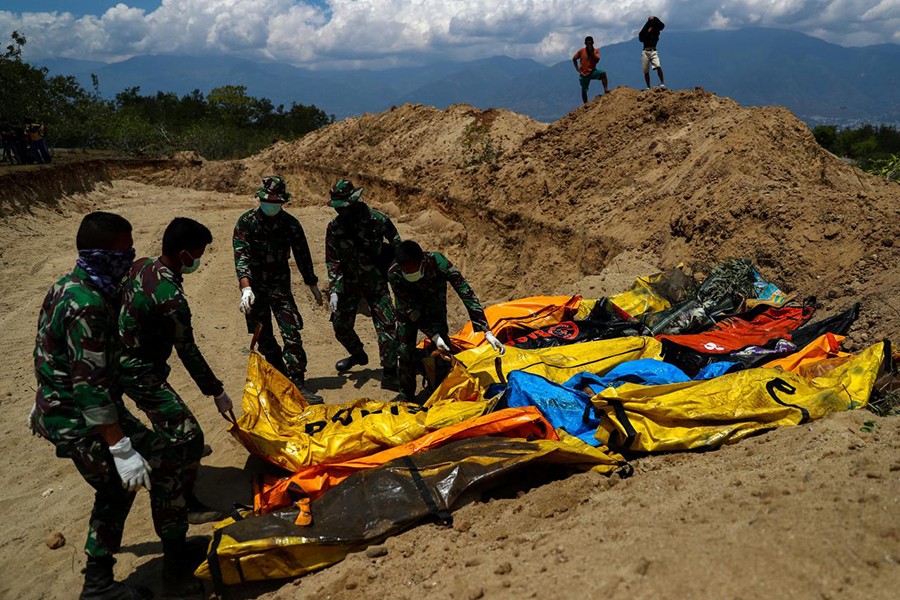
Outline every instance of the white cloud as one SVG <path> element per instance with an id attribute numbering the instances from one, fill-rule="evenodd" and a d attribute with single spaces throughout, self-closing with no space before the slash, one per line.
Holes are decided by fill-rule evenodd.
<path id="1" fill-rule="evenodd" d="M 503 54 L 549 62 L 565 59 L 589 32 L 601 45 L 632 39 L 648 15 L 659 15 L 671 30 L 721 29 L 755 26 L 777 27 L 796 30 L 847 46 L 899 41 L 900 3 L 896 0 L 629 0 L 603 4 L 594 0 L 302 0 L 166 0 L 153 12 L 127 7 L 127 0 L 102 14 L 77 18 L 69 13 L 15 13 L 0 11 L 0 34 L 5 40 L 13 29 L 27 36 L 26 57 L 36 59 L 57 56 L 111 61 L 145 53 L 235 54 L 251 58 L 266 58 L 310 66 L 371 66 L 474 58 Z"/>

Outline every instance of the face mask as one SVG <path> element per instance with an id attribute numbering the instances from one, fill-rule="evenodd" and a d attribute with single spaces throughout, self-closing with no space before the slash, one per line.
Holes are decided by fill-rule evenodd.
<path id="1" fill-rule="evenodd" d="M 199 268 L 200 264 L 200 258 L 193 259 L 189 253 L 185 250 L 184 252 L 188 257 L 194 260 L 190 266 L 182 266 L 181 273 L 184 274 L 189 274 L 195 272 Z"/>
<path id="2" fill-rule="evenodd" d="M 424 275 L 423 266 L 420 265 L 419 269 L 412 273 L 402 272 L 404 279 L 409 282 L 416 282 L 422 279 Z"/>
<path id="3" fill-rule="evenodd" d="M 260 202 L 260 209 L 264 215 L 271 217 L 277 215 L 282 209 L 282 204 L 280 203 Z"/>
<path id="4" fill-rule="evenodd" d="M 116 293 L 118 286 L 122 279 L 128 272 L 136 256 L 134 248 L 127 250 L 119 251 L 96 249 L 88 249 L 80 250 L 77 264 L 87 272 L 90 280 L 106 294 L 112 296 Z"/>

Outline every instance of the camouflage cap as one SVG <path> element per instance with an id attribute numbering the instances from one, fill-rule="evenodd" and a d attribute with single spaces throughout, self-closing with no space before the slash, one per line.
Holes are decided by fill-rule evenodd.
<path id="1" fill-rule="evenodd" d="M 358 202 L 363 192 L 363 188 L 355 188 L 351 181 L 345 179 L 337 182 L 330 190 L 330 199 L 328 203 L 332 208 L 342 208 Z"/>
<path id="2" fill-rule="evenodd" d="M 280 203 L 284 203 L 290 201 L 292 197 L 286 190 L 286 184 L 283 178 L 276 176 L 268 176 L 263 178 L 261 187 L 256 192 L 255 197 L 261 201 L 265 202 Z"/>

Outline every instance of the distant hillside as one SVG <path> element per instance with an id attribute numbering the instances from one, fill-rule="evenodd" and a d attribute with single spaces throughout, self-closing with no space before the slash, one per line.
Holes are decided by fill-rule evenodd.
<path id="1" fill-rule="evenodd" d="M 52 72 L 76 75 L 85 87 L 91 86 L 90 73 L 98 74 L 102 93 L 109 97 L 126 88 L 138 85 L 144 94 L 170 90 L 182 95 L 198 88 L 206 94 L 214 87 L 229 84 L 246 85 L 251 95 L 268 97 L 276 104 L 313 104 L 338 118 L 383 110 L 404 103 L 419 103 L 440 108 L 461 102 L 482 108 L 505 108 L 544 121 L 554 121 L 580 104 L 577 79 L 568 56 L 549 67 L 531 60 L 497 57 L 464 63 L 442 63 L 430 66 L 379 71 L 312 71 L 275 63 L 258 63 L 232 57 L 197 57 L 164 55 L 136 57 L 110 66 L 69 60 L 46 61 Z M 891 67 L 900 63 L 900 45 L 845 48 L 795 32 L 760 28 L 734 31 L 663 32 L 659 47 L 667 83 L 671 89 L 690 89 L 699 86 L 749 106 L 784 105 L 808 123 L 850 123 L 867 122 L 900 124 L 900 71 Z M 644 87 L 640 66 L 640 44 L 635 40 L 601 47 L 601 66 L 608 72 L 612 86 Z M 593 95 L 600 90 L 599 82 L 594 84 Z"/>

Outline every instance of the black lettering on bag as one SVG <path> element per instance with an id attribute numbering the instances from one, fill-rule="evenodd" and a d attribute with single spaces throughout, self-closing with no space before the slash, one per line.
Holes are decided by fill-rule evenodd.
<path id="1" fill-rule="evenodd" d="M 307 423 L 304 428 L 304 433 L 308 435 L 313 435 L 322 431 L 327 425 L 327 421 L 315 421 L 317 422 Z"/>
<path id="2" fill-rule="evenodd" d="M 345 408 L 347 409 L 342 409 L 335 413 L 331 420 L 334 423 L 340 422 L 342 425 L 347 426 L 353 421 L 352 414 L 352 408 Z"/>
<path id="3" fill-rule="evenodd" d="M 774 401 L 780 405 L 799 410 L 802 414 L 800 424 L 807 422 L 809 419 L 809 412 L 804 408 L 797 405 L 788 403 L 780 399 L 776 393 L 776 391 L 789 395 L 794 395 L 798 389 L 788 382 L 780 378 L 776 378 L 766 383 L 765 387 L 767 392 Z"/>

